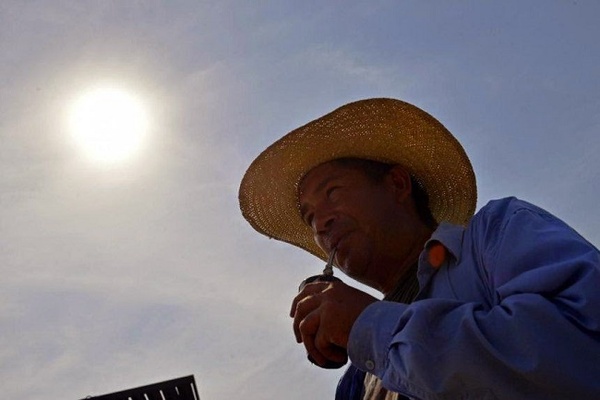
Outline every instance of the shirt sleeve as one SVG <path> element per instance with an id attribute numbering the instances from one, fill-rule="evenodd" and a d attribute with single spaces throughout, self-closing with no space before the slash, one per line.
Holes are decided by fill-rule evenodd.
<path id="1" fill-rule="evenodd" d="M 480 253 L 477 268 L 483 269 L 484 283 L 495 297 L 491 303 L 445 298 L 434 298 L 417 301 L 410 305 L 382 301 L 372 304 L 361 315 L 352 328 L 348 348 L 350 358 L 355 365 L 378 376 L 386 388 L 420 399 L 600 399 L 600 258 L 598 250 L 562 222 L 544 211 L 531 207 L 512 207 L 499 221 L 485 214 L 474 223 L 474 252 Z"/>

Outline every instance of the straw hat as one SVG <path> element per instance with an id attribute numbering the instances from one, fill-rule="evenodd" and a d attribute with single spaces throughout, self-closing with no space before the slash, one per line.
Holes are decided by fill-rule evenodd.
<path id="1" fill-rule="evenodd" d="M 475 176 L 469 160 L 462 146 L 440 122 L 422 110 L 408 103 L 394 99 L 376 98 L 349 103 L 289 133 L 264 150 L 250 165 L 241 182 L 239 193 L 240 208 L 245 219 L 259 232 L 269 237 L 295 245 L 325 260 L 327 255 L 314 243 L 312 230 L 301 220 L 298 199 L 298 185 L 302 177 L 313 168 L 323 163 L 337 158 L 350 157 L 362 158 L 402 165 L 423 187 L 428 194 L 430 208 L 435 219 L 439 222 L 445 221 L 457 224 L 466 224 L 473 214 L 476 203 L 476 187 Z"/>

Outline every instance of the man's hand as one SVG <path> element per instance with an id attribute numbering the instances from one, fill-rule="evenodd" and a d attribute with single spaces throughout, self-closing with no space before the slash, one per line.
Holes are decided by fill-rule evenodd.
<path id="1" fill-rule="evenodd" d="M 345 284 L 341 282 L 315 282 L 306 285 L 302 291 L 293 299 L 290 315 L 294 320 L 293 326 L 296 339 L 298 343 L 303 343 L 308 353 L 317 365 L 323 366 L 327 360 L 338 362 L 346 362 L 347 358 L 346 348 L 351 328 L 362 311 L 369 305 L 377 300 L 376 298 Z"/>

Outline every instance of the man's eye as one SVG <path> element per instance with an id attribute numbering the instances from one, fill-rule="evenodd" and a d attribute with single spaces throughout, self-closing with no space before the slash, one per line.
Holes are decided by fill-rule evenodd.
<path id="1" fill-rule="evenodd" d="M 329 200 L 335 200 L 337 199 L 340 187 L 336 186 L 330 188 L 326 191 L 326 195 Z"/>

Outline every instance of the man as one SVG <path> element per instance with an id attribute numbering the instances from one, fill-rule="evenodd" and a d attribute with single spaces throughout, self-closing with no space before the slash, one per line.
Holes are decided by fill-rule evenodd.
<path id="1" fill-rule="evenodd" d="M 350 359 L 352 363 L 338 385 L 336 399 L 600 399 L 600 252 L 558 218 L 535 206 L 511 197 L 491 202 L 474 215 L 477 191 L 471 164 L 459 143 L 437 120 L 413 105 L 394 99 L 371 99 L 350 103 L 291 132 L 265 150 L 250 166 L 240 186 L 240 204 L 244 217 L 262 234 L 296 245 L 325 260 L 333 252 L 335 265 L 346 274 L 384 294 L 383 302 L 341 282 L 314 282 L 306 285 L 292 302 L 293 327 L 297 341 L 303 343 L 312 360 L 318 365 Z"/>

